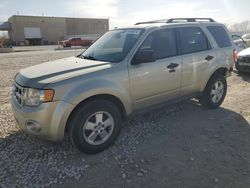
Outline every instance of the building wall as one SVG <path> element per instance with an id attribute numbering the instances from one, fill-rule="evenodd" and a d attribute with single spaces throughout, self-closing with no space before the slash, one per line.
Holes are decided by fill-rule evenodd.
<path id="1" fill-rule="evenodd" d="M 109 22 L 108 19 L 92 19 L 70 18 L 66 18 L 66 31 L 67 35 L 75 35 L 94 34 L 103 34 L 107 31 L 108 31 L 109 26 Z"/>
<path id="2" fill-rule="evenodd" d="M 11 30 L 10 35 L 14 42 L 18 42 L 17 43 L 25 41 L 24 28 L 27 27 L 35 27 L 40 28 L 42 40 L 49 43 L 53 43 L 57 44 L 57 41 L 63 40 L 67 35 L 75 35 L 98 34 L 102 34 L 109 30 L 109 19 L 99 19 L 77 18 L 72 18 L 50 17 L 26 16 L 13 16 L 8 20 L 11 26 Z"/>

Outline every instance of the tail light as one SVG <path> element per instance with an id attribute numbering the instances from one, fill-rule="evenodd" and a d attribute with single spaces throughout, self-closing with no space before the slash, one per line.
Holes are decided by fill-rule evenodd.
<path id="1" fill-rule="evenodd" d="M 238 53 L 236 49 L 234 49 L 233 52 L 234 63 L 236 64 L 237 62 L 238 57 Z"/>

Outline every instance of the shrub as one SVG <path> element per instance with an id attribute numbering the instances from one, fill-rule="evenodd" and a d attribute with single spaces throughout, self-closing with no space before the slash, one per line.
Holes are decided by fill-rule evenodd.
<path id="1" fill-rule="evenodd" d="M 7 48 L 11 47 L 12 47 L 12 46 L 9 39 L 3 36 L 0 36 L 0 48 L 4 48 L 9 47 Z"/>
<path id="2" fill-rule="evenodd" d="M 3 48 L 6 43 L 6 39 L 4 37 L 0 37 L 0 47 Z"/>

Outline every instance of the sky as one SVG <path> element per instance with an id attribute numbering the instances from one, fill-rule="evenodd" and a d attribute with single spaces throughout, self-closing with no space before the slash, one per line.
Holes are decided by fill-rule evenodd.
<path id="1" fill-rule="evenodd" d="M 132 25 L 140 21 L 146 21 L 158 19 L 164 19 L 176 17 L 210 17 L 219 22 L 229 25 L 239 22 L 250 20 L 250 0 L 242 0 L 238 1 L 234 0 L 122 0 L 47 0 L 0 0 L 0 22 L 6 21 L 12 15 L 25 15 L 42 16 L 40 15 L 49 16 L 72 17 L 108 18 L 110 19 L 110 28 L 126 26 Z"/>

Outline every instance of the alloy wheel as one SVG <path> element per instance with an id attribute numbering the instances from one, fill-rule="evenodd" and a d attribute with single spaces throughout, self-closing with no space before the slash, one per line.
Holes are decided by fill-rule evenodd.
<path id="1" fill-rule="evenodd" d="M 99 145 L 105 143 L 110 137 L 111 136 L 114 129 L 114 120 L 111 114 L 107 112 L 101 111 L 93 114 L 88 118 L 83 127 L 83 136 L 84 138 L 89 144 L 94 145 Z"/>

